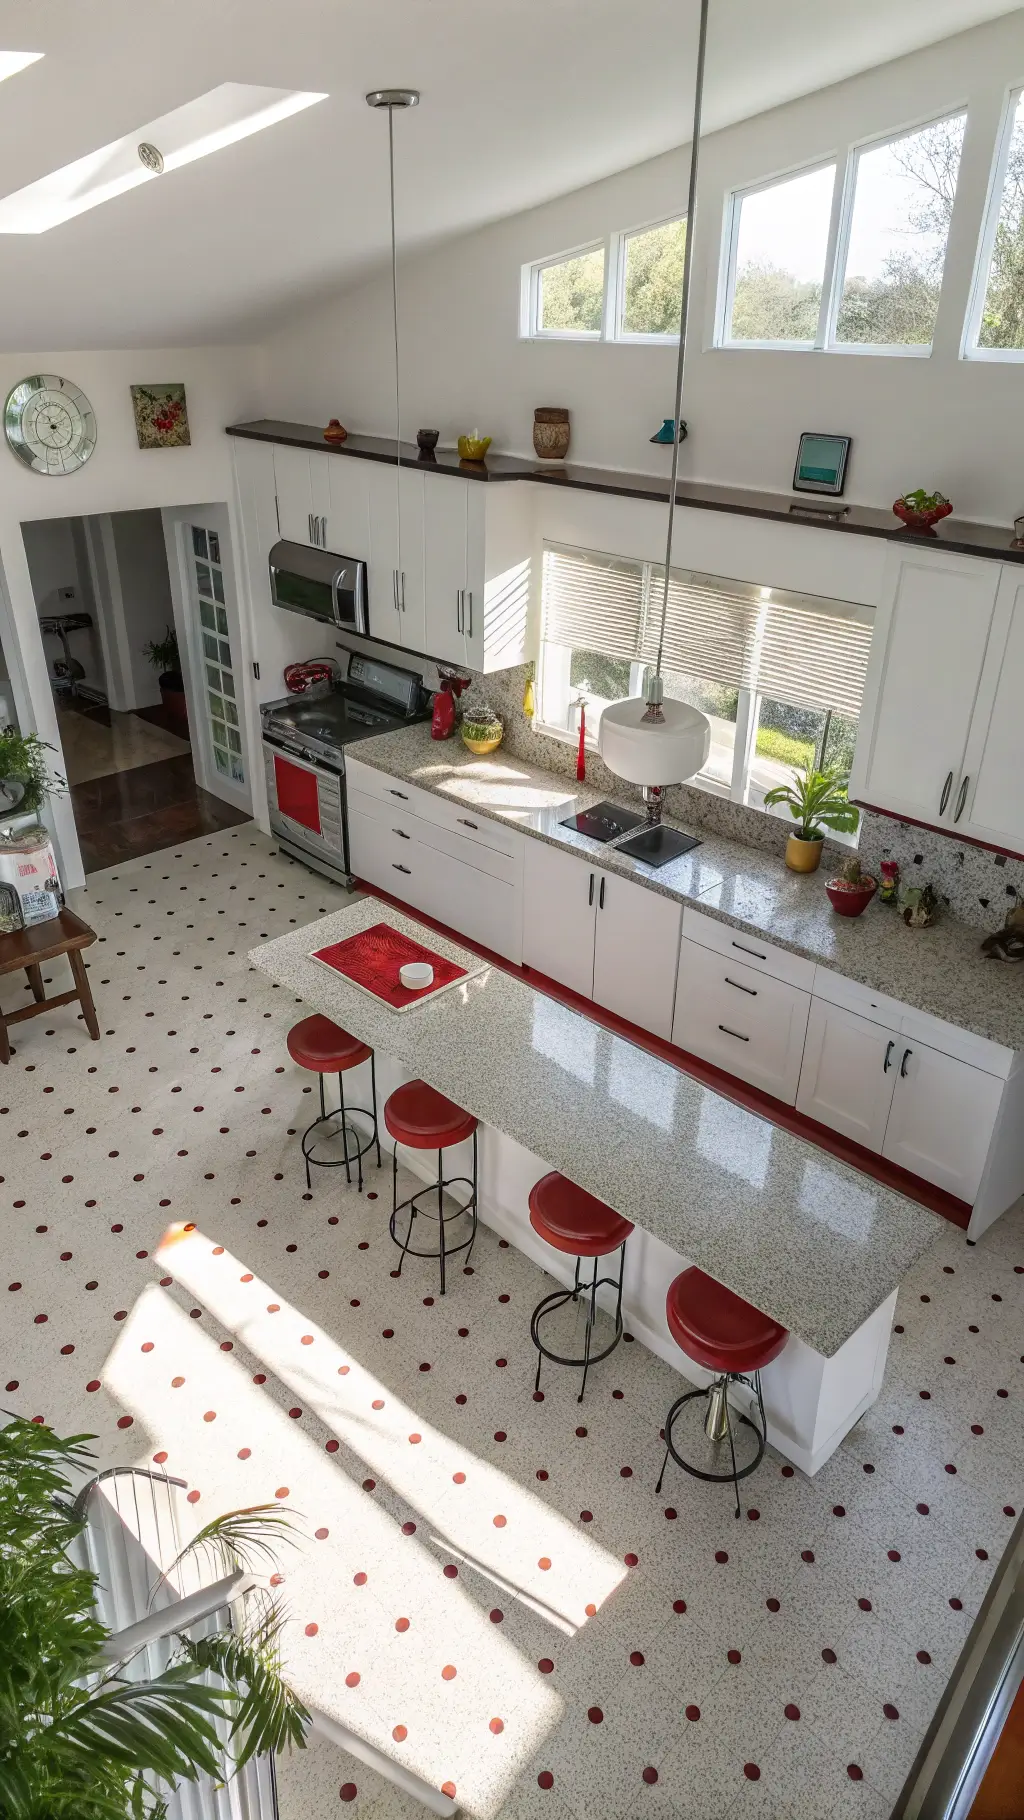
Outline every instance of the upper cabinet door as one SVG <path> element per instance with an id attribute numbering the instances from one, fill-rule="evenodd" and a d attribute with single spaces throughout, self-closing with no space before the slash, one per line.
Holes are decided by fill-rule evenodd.
<path id="1" fill-rule="evenodd" d="M 468 663 L 465 632 L 466 618 L 468 506 L 472 483 L 456 478 L 424 475 L 425 547 L 425 626 L 426 648 L 430 655 L 458 664 Z"/>
<path id="2" fill-rule="evenodd" d="M 399 496 L 396 470 L 388 463 L 352 463 L 365 469 L 368 501 L 369 533 L 368 606 L 369 630 L 372 637 L 387 643 L 401 644 L 401 623 L 398 590 L 398 530 Z"/>
<path id="3" fill-rule="evenodd" d="M 400 537 L 398 601 L 401 645 L 417 653 L 425 653 L 428 649 L 426 642 L 425 603 L 425 550 L 424 476 L 404 468 L 398 474 L 399 500 L 399 533 Z"/>
<path id="4" fill-rule="evenodd" d="M 310 545 L 314 543 L 313 530 L 313 502 L 309 451 L 275 444 L 274 451 L 274 465 L 280 535 L 289 541 Z"/>
<path id="5" fill-rule="evenodd" d="M 1024 854 L 1024 624 L 1024 571 L 1007 565 L 1003 571 L 987 661 L 981 683 L 964 766 L 964 774 L 952 809 L 957 831 Z"/>
<path id="6" fill-rule="evenodd" d="M 358 560 L 369 561 L 371 552 L 370 527 L 370 495 L 369 480 L 372 464 L 357 459 L 324 456 L 329 479 L 329 501 L 327 507 L 327 548 L 336 553 Z"/>
<path id="7" fill-rule="evenodd" d="M 888 597 L 878 612 L 850 792 L 856 800 L 937 826 L 952 826 L 961 786 L 967 742 L 990 635 L 1000 572 L 998 565 L 952 554 L 935 555 L 915 550 L 896 554 L 890 567 Z"/>

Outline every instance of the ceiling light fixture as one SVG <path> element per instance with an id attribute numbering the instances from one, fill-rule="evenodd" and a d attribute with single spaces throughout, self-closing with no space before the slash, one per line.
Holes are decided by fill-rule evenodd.
<path id="1" fill-rule="evenodd" d="M 113 142 L 0 199 L 0 233 L 23 234 L 42 233 L 163 174 L 174 171 L 267 128 L 327 98 L 325 93 L 278 89 L 227 82 Z"/>
<path id="2" fill-rule="evenodd" d="M 601 714 L 597 744 L 602 758 L 616 774 L 642 787 L 650 825 L 661 823 L 663 789 L 693 775 L 705 764 L 710 746 L 710 725 L 705 716 L 687 703 L 665 699 L 662 664 L 670 588 L 673 533 L 678 478 L 680 441 L 673 437 L 668 509 L 667 539 L 657 660 L 643 695 L 610 704 Z M 694 97 L 675 397 L 675 421 L 681 420 L 687 325 L 691 278 L 699 147 L 706 58 L 709 0 L 701 0 Z"/>
<path id="3" fill-rule="evenodd" d="M 17 74 L 27 67 L 42 59 L 44 53 L 34 52 L 0 51 L 0 82 Z"/>

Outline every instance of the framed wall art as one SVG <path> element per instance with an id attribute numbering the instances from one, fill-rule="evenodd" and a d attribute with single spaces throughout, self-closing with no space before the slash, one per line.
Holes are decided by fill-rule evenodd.
<path id="1" fill-rule="evenodd" d="M 131 385 L 132 400 L 138 443 L 141 450 L 191 446 L 185 389 L 182 383 Z"/>

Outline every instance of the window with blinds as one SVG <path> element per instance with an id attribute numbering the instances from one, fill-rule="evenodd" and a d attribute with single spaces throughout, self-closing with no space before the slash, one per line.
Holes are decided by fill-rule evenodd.
<path id="1" fill-rule="evenodd" d="M 764 695 L 796 707 L 838 713 L 856 720 L 860 713 L 871 640 L 873 613 L 861 605 L 793 593 L 673 568 L 670 574 L 663 658 L 663 669 Z M 657 659 L 664 585 L 664 567 L 565 547 L 547 546 L 544 558 L 543 637 L 547 642 L 653 666 Z"/>

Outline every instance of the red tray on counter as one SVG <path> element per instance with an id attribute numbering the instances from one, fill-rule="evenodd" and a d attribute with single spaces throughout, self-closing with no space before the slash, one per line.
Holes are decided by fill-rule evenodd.
<path id="1" fill-rule="evenodd" d="M 396 1011 L 404 1011 L 434 997 L 465 979 L 484 970 L 484 964 L 468 969 L 449 960 L 383 921 L 341 941 L 313 951 L 310 956 Z M 426 962 L 434 968 L 434 979 L 429 987 L 419 990 L 409 989 L 402 984 L 399 975 L 401 966 L 414 961 Z"/>

